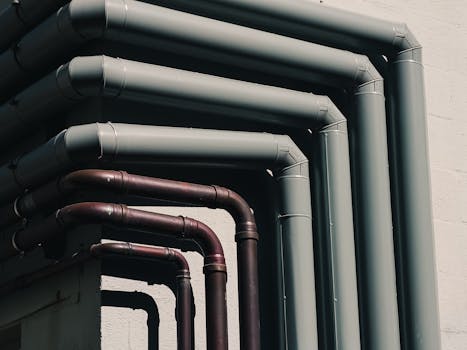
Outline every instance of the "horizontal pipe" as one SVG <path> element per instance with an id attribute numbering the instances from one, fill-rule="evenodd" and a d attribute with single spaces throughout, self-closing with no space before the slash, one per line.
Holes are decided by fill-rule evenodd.
<path id="1" fill-rule="evenodd" d="M 207 206 L 213 208 L 221 208 L 227 210 L 235 221 L 236 231 L 239 296 L 241 349 L 260 349 L 260 336 L 258 282 L 258 264 L 257 249 L 258 235 L 254 216 L 248 203 L 237 193 L 227 188 L 214 185 L 210 186 L 129 174 L 123 171 L 87 169 L 89 170 L 78 170 L 20 197 L 3 211 L 0 210 L 0 218 L 6 219 L 10 217 L 10 213 L 17 218 L 26 218 L 35 214 L 41 209 L 54 207 L 60 203 L 63 198 L 78 191 L 107 190 L 126 194 Z M 7 224 L 12 222 L 2 222 Z"/>
<path id="2" fill-rule="evenodd" d="M 333 85 L 344 85 L 354 87 L 381 78 L 367 57 L 352 53 L 252 29 L 132 0 L 73 0 L 24 37 L 10 50 L 3 53 L 0 57 L 0 72 L 4 78 L 0 84 L 1 95 L 6 96 L 14 91 L 13 86 L 23 87 L 30 80 L 31 72 L 36 75 L 51 71 L 53 62 L 63 63 L 78 46 L 92 40 L 103 39 L 151 48 L 161 47 L 172 52 L 183 53 L 206 60 L 269 73 Z"/>
<path id="3" fill-rule="evenodd" d="M 188 108 L 200 111 L 213 111 L 218 115 L 233 117 L 282 125 L 299 126 L 317 129 L 346 119 L 327 97 L 306 93 L 192 72 L 105 56 L 76 57 L 46 77 L 28 88 L 14 98 L 14 103 L 8 103 L 0 106 L 0 121 L 3 125 L 0 135 L 5 142 L 10 142 L 18 132 L 23 132 L 27 126 L 43 122 L 53 113 L 75 105 L 79 101 L 91 97 L 108 97 L 147 102 L 153 105 L 179 105 L 183 102 Z"/>
<path id="4" fill-rule="evenodd" d="M 22 192 L 26 188 L 32 188 L 72 168 L 81 167 L 92 162 L 116 162 L 131 159 L 135 161 L 194 162 L 200 165 L 211 166 L 215 164 L 231 164 L 273 170 L 281 197 L 280 219 L 283 237 L 290 258 L 284 257 L 285 274 L 289 287 L 286 301 L 287 309 L 287 327 L 300 335 L 299 339 L 306 344 L 316 344 L 316 314 L 314 272 L 313 246 L 311 224 L 311 201 L 307 159 L 289 137 L 260 133 L 255 133 L 118 124 L 97 124 L 70 127 L 36 150 L 25 155 L 17 160 L 15 167 L 4 166 L 0 168 L 0 180 L 4 185 L 0 190 L 0 199 L 7 200 Z"/>
<path id="5" fill-rule="evenodd" d="M 182 350 L 194 350 L 194 345 L 192 342 L 193 338 L 194 326 L 192 308 L 193 297 L 191 288 L 189 267 L 188 263 L 182 254 L 176 250 L 168 248 L 143 246 L 130 243 L 103 243 L 99 244 L 95 244 L 90 247 L 91 254 L 98 257 L 115 256 L 126 258 L 142 258 L 160 261 L 170 261 L 177 267 L 175 279 L 176 281 L 176 302 L 177 334 L 177 349 Z M 152 298 L 143 293 L 137 293 L 132 296 L 134 301 L 144 302 L 144 305 L 149 306 L 157 310 L 157 306 Z M 156 332 L 158 335 L 158 321 L 155 328 L 153 324 L 153 329 L 149 329 L 148 342 L 151 338 L 150 334 Z M 101 291 L 103 304 L 109 297 L 109 291 Z M 156 344 L 153 339 L 149 349 L 154 349 Z M 148 326 L 150 326 L 149 320 L 151 309 L 148 310 Z M 115 297 L 115 294 L 111 294 L 110 297 Z"/>
<path id="6" fill-rule="evenodd" d="M 159 350 L 159 326 L 160 322 L 158 306 L 153 298 L 149 295 L 145 293 L 135 291 L 131 292 L 112 290 L 101 290 L 101 305 L 104 306 L 118 307 L 144 310 L 147 315 L 148 337 L 148 350 Z"/>
<path id="7" fill-rule="evenodd" d="M 49 216 L 40 223 L 24 229 L 13 234 L 9 245 L 5 244 L 0 251 L 0 261 L 5 259 L 29 251 L 74 227 L 85 224 L 106 224 L 123 225 L 162 234 L 174 235 L 180 239 L 194 240 L 202 249 L 204 258 L 204 266 L 203 271 L 206 276 L 206 287 L 225 290 L 225 286 L 220 286 L 219 274 L 223 275 L 226 283 L 226 268 L 222 245 L 216 235 L 208 226 L 194 219 L 154 213 L 128 208 L 123 205 L 93 202 L 72 204 L 56 211 L 56 213 Z M 178 266 L 178 275 L 187 277 L 188 266 L 186 261 L 180 253 L 162 248 L 139 246 L 133 246 L 129 244 L 98 245 L 91 247 L 91 253 L 96 256 L 110 253 L 114 254 L 142 257 L 155 257 L 173 260 Z M 207 334 L 208 344 L 223 344 L 223 347 L 216 348 L 208 346 L 208 350 L 227 349 L 227 320 L 226 295 L 224 292 L 222 304 L 217 299 L 206 303 L 207 327 Z M 183 349 L 191 349 L 191 345 L 185 343 Z M 221 326 L 217 326 L 211 331 L 212 326 L 221 322 Z M 181 332 L 186 336 L 187 332 L 184 328 Z M 183 282 L 183 289 L 188 286 Z M 187 339 L 191 340 L 191 331 L 190 335 Z M 215 307 L 215 311 L 210 309 Z"/>

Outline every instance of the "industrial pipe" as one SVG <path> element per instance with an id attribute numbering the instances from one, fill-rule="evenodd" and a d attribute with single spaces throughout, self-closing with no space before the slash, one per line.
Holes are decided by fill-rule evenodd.
<path id="1" fill-rule="evenodd" d="M 295 78 L 303 81 L 343 87 L 357 87 L 363 83 L 381 79 L 367 57 L 265 32 L 218 21 L 132 0 L 73 0 L 26 35 L 15 45 L 0 56 L 0 95 L 5 99 L 24 87 L 34 77 L 40 76 L 69 59 L 71 54 L 80 46 L 93 40 L 104 39 L 119 43 L 135 45 L 153 49 L 158 48 L 172 53 L 183 54 L 205 60 L 277 75 Z"/>
<path id="2" fill-rule="evenodd" d="M 281 200 L 278 220 L 281 224 L 284 247 L 284 273 L 286 284 L 284 299 L 279 301 L 281 306 L 285 306 L 290 337 L 303 346 L 316 345 L 316 313 L 314 273 L 313 244 L 311 225 L 311 201 L 307 159 L 289 137 L 260 133 L 133 125 L 108 123 L 104 124 L 97 123 L 70 127 L 39 148 L 17 159 L 14 166 L 5 166 L 0 168 L 0 198 L 7 200 L 24 191 L 25 188 L 32 188 L 72 168 L 82 167 L 91 163 L 110 163 L 128 160 L 134 161 L 193 163 L 206 166 L 222 164 L 273 170 Z"/>
<path id="3" fill-rule="evenodd" d="M 123 258 L 143 258 L 160 261 L 170 261 L 177 266 L 176 275 L 176 308 L 177 330 L 177 349 L 182 350 L 194 350 L 193 338 L 194 330 L 192 307 L 193 298 L 192 289 L 190 281 L 190 272 L 188 263 L 182 254 L 176 250 L 168 248 L 143 246 L 130 243 L 102 243 L 91 245 L 90 250 L 92 255 L 100 258 L 109 256 Z M 149 326 L 153 326 L 155 320 L 149 319 L 155 313 L 149 314 L 153 310 L 157 310 L 157 306 L 152 298 L 143 293 L 135 293 L 132 297 L 133 301 L 139 302 L 139 305 L 145 305 L 151 307 L 148 312 L 148 341 L 149 345 L 148 349 L 158 349 L 158 341 L 154 343 L 154 333 L 158 335 L 158 325 L 159 321 L 157 312 L 157 327 L 149 328 Z M 119 300 L 122 292 L 115 293 L 110 291 L 101 291 L 102 303 L 110 301 L 114 303 Z"/>
<path id="4" fill-rule="evenodd" d="M 403 90 L 395 107 L 397 120 L 389 130 L 392 139 L 396 140 L 396 152 L 390 154 L 391 167 L 395 177 L 402 179 L 410 179 L 399 185 L 392 181 L 397 191 L 391 191 L 395 196 L 400 193 L 394 201 L 399 204 L 394 208 L 395 214 L 394 225 L 403 246 L 407 247 L 403 265 L 407 288 L 399 288 L 399 295 L 406 294 L 409 301 L 403 307 L 411 315 L 410 328 L 418 330 L 408 332 L 411 338 L 406 345 L 406 349 L 440 349 L 438 304 L 433 247 L 433 235 L 428 165 L 427 157 L 425 107 L 423 85 L 423 75 L 421 63 L 421 46 L 404 23 L 394 23 L 308 2 L 276 0 L 267 2 L 246 0 L 205 0 L 197 1 L 175 0 L 168 1 L 158 0 L 157 3 L 253 27 L 310 41 L 363 53 L 380 52 L 388 57 L 397 78 L 392 86 L 393 94 Z M 53 6 L 46 4 L 37 8 L 51 12 L 60 5 L 60 0 L 55 0 Z M 12 33 L 10 24 L 2 32 L 2 39 Z M 9 23 L 2 14 L 0 23 Z M 20 3 L 35 3 L 28 0 L 24 0 Z M 402 215 L 406 210 L 410 211 L 410 215 Z M 35 24 L 42 18 L 35 17 Z M 419 198 L 415 202 L 409 198 Z M 13 39 L 5 40 L 10 44 Z M 367 337 L 370 345 L 372 338 Z M 431 317 L 424 317 L 428 312 Z M 407 92 L 405 87 L 411 87 Z"/>
<path id="5" fill-rule="evenodd" d="M 221 244 L 214 232 L 206 225 L 194 219 L 183 217 L 177 217 L 128 208 L 123 205 L 94 202 L 71 204 L 58 210 L 40 223 L 24 229 L 13 234 L 10 243 L 0 247 L 0 261 L 33 249 L 38 245 L 48 241 L 74 227 L 84 224 L 106 224 L 123 225 L 162 234 L 173 235 L 179 239 L 192 240 L 199 245 L 204 257 L 204 264 L 203 271 L 205 275 L 206 289 L 206 311 L 207 349 L 212 350 L 228 349 L 227 326 L 226 289 L 227 273 L 223 251 Z M 105 253 L 108 247 L 113 253 L 126 254 L 132 253 L 138 256 L 154 256 L 158 254 L 159 259 L 165 254 L 179 265 L 179 270 L 187 270 L 179 256 L 164 250 L 160 251 L 154 248 L 139 247 L 134 251 L 126 246 L 106 246 L 97 249 L 96 253 Z M 191 339 L 191 333 L 184 327 L 182 331 L 184 340 Z M 189 314 L 191 320 L 191 298 L 189 298 L 189 311 L 184 309 L 183 319 Z M 185 280 L 181 282 L 185 288 L 192 287 Z M 185 342 L 183 349 L 192 349 Z M 184 304 L 188 297 L 184 294 L 183 298 Z"/>
<path id="6" fill-rule="evenodd" d="M 366 57 L 234 25 L 165 9 L 157 10 L 152 18 L 151 6 L 128 1 L 111 7 L 120 8 L 122 12 L 103 15 L 104 6 L 99 7 L 100 11 L 85 12 L 106 20 L 97 30 L 82 24 L 88 21 L 79 21 L 80 11 L 74 11 L 73 7 L 79 8 L 78 1 L 64 11 L 78 23 L 72 28 L 81 28 L 82 36 L 73 35 L 80 40 L 84 36 L 122 40 L 132 32 L 131 20 L 123 22 L 121 18 L 130 18 L 133 10 L 147 8 L 137 18 L 137 31 L 142 18 L 147 19 L 147 23 L 143 28 L 154 35 L 144 35 L 139 31 L 138 37 L 155 39 L 161 36 L 170 41 L 171 50 L 186 52 L 206 60 L 215 61 L 312 82 L 348 88 L 354 95 L 356 115 L 351 124 L 353 182 L 356 223 L 361 255 L 360 260 L 370 262 L 361 266 L 361 303 L 366 304 L 369 331 L 368 339 L 375 339 L 374 347 L 396 349 L 399 343 L 394 255 L 391 216 L 384 102 L 384 91 L 382 78 Z M 335 342 L 354 348 L 360 347 L 358 323 L 356 317 L 358 310 L 355 305 L 344 311 L 338 301 L 335 310 L 341 320 L 328 326 L 336 328 Z M 24 54 L 23 66 L 27 66 L 28 52 L 40 52 L 35 46 L 39 41 L 38 37 L 57 43 L 56 50 L 63 50 L 72 40 L 56 30 L 55 18 L 51 17 L 51 23 L 34 32 L 20 44 Z M 331 300 L 351 300 L 356 305 L 356 293 L 347 296 L 336 287 L 337 295 Z M 19 71 L 17 67 L 5 64 L 5 72 Z M 49 36 L 50 27 L 55 29 L 53 41 Z M 347 237 L 346 241 L 352 249 L 354 243 Z M 353 263 L 347 270 L 354 274 Z M 16 97 L 13 104 L 18 104 L 21 98 Z M 45 50 L 44 61 L 50 61 Z M 328 234 L 332 229 L 323 224 Z M 38 68 L 33 62 L 30 67 L 34 70 Z M 388 339 L 384 345 L 380 339 Z M 381 306 L 386 312 L 379 312 Z M 346 253 L 347 258 L 354 256 Z M 48 35 L 41 35 L 41 30 Z M 337 280 L 341 280 L 337 272 Z M 13 80 L 18 81 L 18 75 Z"/>
<path id="7" fill-rule="evenodd" d="M 390 94 L 395 97 L 388 125 L 389 135 L 394 151 L 389 153 L 393 202 L 393 213 L 395 237 L 402 249 L 402 259 L 398 261 L 400 310 L 401 331 L 404 335 L 402 345 L 405 350 L 437 350 L 441 349 L 434 245 L 429 163 L 428 158 L 422 51 L 421 45 L 405 23 L 382 20 L 311 2 L 280 0 L 268 1 L 236 0 L 202 0 L 198 1 L 176 0 L 155 0 L 158 4 L 199 14 L 324 45 L 345 49 L 365 54 L 378 54 L 386 56 L 390 70 Z M 371 348 L 375 341 L 369 333 L 367 345 Z M 366 322 L 372 328 L 370 318 Z M 384 347 L 374 345 L 380 350 Z"/>
<path id="8" fill-rule="evenodd" d="M 258 289 L 258 272 L 257 249 L 258 235 L 254 216 L 247 202 L 237 193 L 227 188 L 214 185 L 210 186 L 129 174 L 123 171 L 105 170 L 78 170 L 49 183 L 18 198 L 14 203 L 0 211 L 0 224 L 7 224 L 12 222 L 16 219 L 30 217 L 42 209 L 58 206 L 63 198 L 78 191 L 107 190 L 124 194 L 142 196 L 165 200 L 201 205 L 213 208 L 222 208 L 229 212 L 235 221 L 236 229 L 238 279 L 240 320 L 240 339 L 241 349 L 260 349 L 260 317 Z M 8 222 L 4 221 L 10 217 L 14 220 Z"/>
<path id="9" fill-rule="evenodd" d="M 76 58 L 57 71 L 58 77 L 51 75 L 16 98 L 15 106 L 7 104 L 0 109 L 0 120 L 5 120 L 3 131 L 14 134 L 18 127 L 22 128 L 22 121 L 34 122 L 65 105 L 70 105 L 86 96 L 105 96 L 109 94 L 115 98 L 136 99 L 158 104 L 183 104 L 189 102 L 189 107 L 200 110 L 212 110 L 218 113 L 250 120 L 315 129 L 321 141 L 317 144 L 330 160 L 320 167 L 318 173 L 322 184 L 330 190 L 321 203 L 325 210 L 321 219 L 327 221 L 322 225 L 325 235 L 334 236 L 332 242 L 345 252 L 344 256 L 333 260 L 335 294 L 326 302 L 335 305 L 336 317 L 342 321 L 332 323 L 329 327 L 339 326 L 336 332 L 337 342 L 359 347 L 358 301 L 356 290 L 356 277 L 354 241 L 348 158 L 348 148 L 346 120 L 329 99 L 309 94 L 178 70 L 106 57 Z M 379 146 L 385 149 L 386 145 L 381 136 L 386 132 L 371 132 L 365 127 L 362 131 L 369 131 L 367 136 L 356 137 L 354 142 L 366 144 L 357 148 L 364 153 L 372 153 L 362 158 L 375 157 L 369 168 L 379 168 L 385 156 L 380 157 Z M 386 180 L 384 176 L 379 175 L 362 182 L 362 186 L 372 187 L 363 193 L 372 198 L 373 206 L 364 211 L 377 218 L 382 213 L 380 201 L 386 197 L 378 193 L 381 189 L 374 188 Z M 349 66 L 348 76 L 359 76 L 359 83 L 372 80 L 377 74 L 376 70 L 366 70 L 357 65 L 353 54 L 347 52 L 342 58 L 341 65 Z M 372 121 L 385 128 L 384 120 L 373 108 L 383 107 L 381 94 L 365 94 L 360 90 L 361 106 L 368 106 L 368 111 L 374 111 Z M 391 247 L 392 236 L 382 235 L 390 240 L 382 245 L 385 251 L 379 254 L 379 259 L 385 260 L 387 247 Z M 309 50 L 306 62 L 318 63 L 313 50 Z M 311 76 L 313 65 L 302 76 Z M 377 173 L 384 173 L 387 169 L 385 164 Z M 368 137 L 378 145 L 365 143 Z M 365 89 L 374 85 L 369 83 L 360 88 Z M 386 295 L 382 303 L 391 301 Z M 390 268 L 391 264 L 381 264 L 385 268 Z M 326 153 L 329 149 L 336 149 L 336 152 Z M 334 52 L 329 52 L 330 57 L 335 57 Z M 367 221 L 378 226 L 377 221 Z M 364 62 L 361 56 L 356 62 Z M 332 229 L 328 219 L 332 217 Z M 360 116 L 359 121 L 369 116 Z M 392 276 L 389 272 L 380 275 Z M 389 210 L 389 196 L 388 202 L 385 208 Z M 379 86 L 378 77 L 374 83 Z M 41 101 L 35 98 L 42 95 Z M 384 280 L 389 284 L 390 277 Z M 385 290 L 391 290 L 389 285 Z"/>
<path id="10" fill-rule="evenodd" d="M 159 325 L 160 321 L 158 308 L 154 299 L 149 295 L 145 293 L 135 291 L 131 292 L 112 290 L 101 290 L 101 305 L 105 306 L 126 308 L 130 308 L 134 310 L 139 309 L 144 310 L 147 315 L 148 337 L 148 350 L 154 349 L 159 350 Z"/>

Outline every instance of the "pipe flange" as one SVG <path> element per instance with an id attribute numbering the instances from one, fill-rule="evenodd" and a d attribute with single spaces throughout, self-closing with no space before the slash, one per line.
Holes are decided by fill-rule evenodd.
<path id="1" fill-rule="evenodd" d="M 254 240 L 258 241 L 259 240 L 259 236 L 257 232 L 254 230 L 245 230 L 247 231 L 242 231 L 236 232 L 235 237 L 235 241 L 238 242 L 244 240 Z"/>
<path id="2" fill-rule="evenodd" d="M 205 264 L 203 267 L 203 273 L 205 274 L 213 272 L 222 272 L 226 274 L 227 274 L 227 268 L 225 264 L 219 264 L 214 263 L 210 264 Z"/>

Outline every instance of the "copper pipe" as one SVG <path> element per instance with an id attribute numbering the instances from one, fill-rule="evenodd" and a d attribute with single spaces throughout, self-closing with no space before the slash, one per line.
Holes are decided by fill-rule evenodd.
<path id="1" fill-rule="evenodd" d="M 177 345 L 179 350 L 194 350 L 194 344 L 192 343 L 194 326 L 193 321 L 192 302 L 193 298 L 190 280 L 190 273 L 188 263 L 182 254 L 176 250 L 168 248 L 143 246 L 130 243 L 104 243 L 92 245 L 90 249 L 92 255 L 98 257 L 116 256 L 120 258 L 126 258 L 130 257 L 143 258 L 154 260 L 170 261 L 177 266 L 176 277 L 176 307 L 177 329 Z"/>
<path id="2" fill-rule="evenodd" d="M 86 224 L 115 224 L 145 230 L 159 234 L 175 235 L 178 239 L 189 239 L 197 243 L 203 252 L 204 260 L 204 271 L 206 283 L 206 295 L 213 299 L 206 299 L 206 314 L 208 350 L 228 350 L 226 292 L 227 273 L 222 245 L 214 232 L 206 225 L 196 220 L 185 217 L 178 217 L 132 209 L 120 204 L 116 204 L 93 202 L 84 202 L 70 205 L 58 210 L 54 214 L 47 217 L 40 223 L 17 232 L 12 235 L 10 244 L 0 245 L 0 260 L 34 249 L 38 244 L 43 243 L 76 226 Z"/>
<path id="3" fill-rule="evenodd" d="M 236 227 L 238 277 L 241 349 L 254 350 L 260 350 L 259 292 L 257 250 L 258 236 L 255 218 L 247 202 L 238 194 L 231 190 L 220 186 L 196 184 L 129 174 L 123 171 L 87 169 L 75 171 L 58 179 L 19 198 L 11 205 L 0 210 L 0 225 L 10 223 L 20 218 L 27 218 L 45 207 L 57 207 L 65 197 L 81 190 L 89 191 L 94 190 L 108 190 L 119 193 L 160 199 L 224 209 L 229 212 L 235 221 Z"/>

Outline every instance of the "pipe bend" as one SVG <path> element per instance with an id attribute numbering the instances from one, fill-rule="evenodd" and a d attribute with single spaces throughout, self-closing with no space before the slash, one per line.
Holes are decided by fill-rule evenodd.
<path id="1" fill-rule="evenodd" d="M 112 159 L 117 155 L 118 149 L 118 140 L 115 129 L 111 123 L 95 123 L 83 125 L 73 126 L 65 130 L 63 137 L 56 145 L 57 154 L 59 150 L 68 159 L 74 163 L 79 162 L 83 162 L 108 159 Z"/>
<path id="2" fill-rule="evenodd" d="M 384 81 L 382 76 L 374 66 L 368 57 L 363 55 L 358 55 L 354 54 L 355 59 L 355 63 L 356 69 L 354 77 L 354 91 L 356 94 L 369 89 L 377 93 L 384 94 Z"/>
<path id="3" fill-rule="evenodd" d="M 320 120 L 322 120 L 322 123 L 319 129 L 320 130 L 324 129 L 330 126 L 330 125 L 334 125 L 339 123 L 346 122 L 346 118 L 333 102 L 328 96 L 315 96 L 317 105 L 318 105 L 318 110 L 320 114 Z"/>
<path id="4" fill-rule="evenodd" d="M 421 45 L 415 36 L 406 23 L 394 23 L 393 28 L 394 39 L 392 44 L 397 53 L 399 53 L 408 50 L 408 49 L 421 48 Z"/>
<path id="5" fill-rule="evenodd" d="M 58 68 L 56 75 L 57 84 L 64 95 L 71 100 L 79 100 L 88 97 L 97 97 L 101 96 L 112 97 L 118 97 L 124 88 L 126 79 L 125 74 L 125 65 L 123 60 L 116 58 L 101 55 L 99 56 L 88 56 L 76 57 L 66 64 Z"/>
<path id="6" fill-rule="evenodd" d="M 101 37 L 104 35 L 107 25 L 107 7 L 106 5 L 108 0 L 72 0 L 72 1 L 60 9 L 58 13 L 60 18 L 59 21 L 68 21 L 76 32 L 86 39 L 92 39 Z"/>
<path id="7" fill-rule="evenodd" d="M 308 160 L 304 153 L 300 149 L 293 141 L 289 136 L 285 135 L 273 135 L 277 148 L 277 152 L 275 162 L 276 168 L 279 172 L 283 172 L 288 169 L 296 167 L 302 168 L 308 165 Z"/>
<path id="8" fill-rule="evenodd" d="M 209 260 L 209 263 L 220 264 L 225 264 L 224 252 L 221 243 L 219 239 L 212 229 L 205 224 L 197 220 L 187 217 L 182 217 L 184 226 L 183 231 L 184 238 L 196 240 L 200 245 L 202 249 L 205 260 Z"/>
<path id="9" fill-rule="evenodd" d="M 217 207 L 222 208 L 228 211 L 232 216 L 237 226 L 244 226 L 245 228 L 248 226 L 252 228 L 256 229 L 255 218 L 250 206 L 247 202 L 241 195 L 234 191 L 227 188 L 215 185 L 211 185 L 215 192 L 215 196 L 214 203 Z"/>
<path id="10" fill-rule="evenodd" d="M 128 210 L 126 206 L 121 204 L 94 202 L 82 202 L 69 205 L 57 210 L 56 217 L 57 222 L 64 228 L 66 228 L 77 224 L 81 224 L 85 223 L 88 224 L 104 222 L 109 223 L 114 223 L 118 224 L 125 223 L 128 215 Z"/>
<path id="11" fill-rule="evenodd" d="M 85 169 L 72 172 L 60 178 L 57 185 L 62 196 L 83 188 L 108 188 L 122 192 L 126 191 L 124 186 L 128 175 L 128 173 L 124 171 L 90 169 Z"/>

